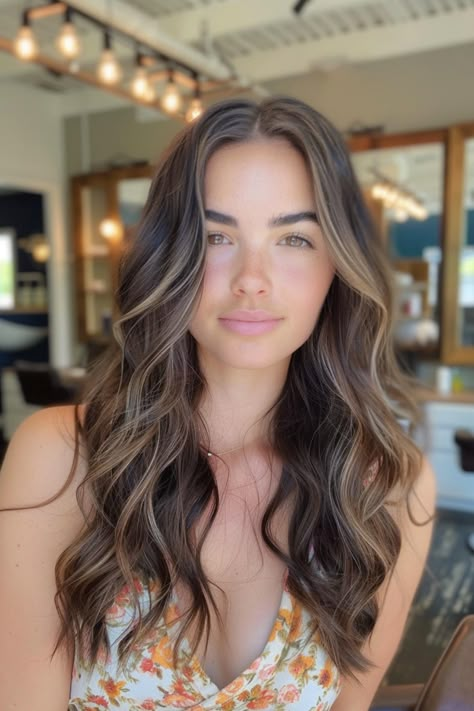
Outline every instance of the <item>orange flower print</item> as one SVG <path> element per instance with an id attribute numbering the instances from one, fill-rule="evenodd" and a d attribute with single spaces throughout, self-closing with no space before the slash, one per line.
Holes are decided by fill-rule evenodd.
<path id="1" fill-rule="evenodd" d="M 289 671 L 295 678 L 299 678 L 303 676 L 307 669 L 314 665 L 314 658 L 310 656 L 305 656 L 300 654 L 292 660 L 288 666 Z"/>
<path id="2" fill-rule="evenodd" d="M 165 635 L 166 636 L 162 637 L 156 646 L 152 648 L 152 661 L 160 666 L 167 668 L 173 668 L 173 660 L 172 649 L 169 642 L 169 638 Z"/>
<path id="3" fill-rule="evenodd" d="M 291 619 L 293 613 L 289 610 L 285 608 L 280 608 L 277 619 L 270 635 L 269 641 L 273 641 L 276 637 L 278 632 L 283 629 L 284 622 L 289 626 Z"/>
<path id="4" fill-rule="evenodd" d="M 290 630 L 288 636 L 288 642 L 293 642 L 298 639 L 301 635 L 302 620 L 301 609 L 299 605 L 296 605 L 295 610 L 291 624 Z"/>
<path id="5" fill-rule="evenodd" d="M 181 708 L 186 708 L 190 706 L 190 703 L 202 701 L 202 696 L 198 693 L 192 693 L 185 689 L 183 680 L 179 679 L 173 683 L 171 693 L 164 694 L 163 702 L 174 707 Z"/>
<path id="6" fill-rule="evenodd" d="M 292 703 L 299 700 L 300 692 L 296 686 L 292 684 L 287 684 L 280 688 L 277 699 L 278 703 Z"/>
<path id="7" fill-rule="evenodd" d="M 238 694 L 237 699 L 242 702 L 246 702 L 249 700 L 250 696 L 250 694 L 248 690 L 245 690 Z"/>
<path id="8" fill-rule="evenodd" d="M 269 642 L 273 641 L 276 637 L 279 631 L 283 629 L 283 623 L 281 619 L 277 619 L 271 633 L 269 638 Z"/>
<path id="9" fill-rule="evenodd" d="M 88 695 L 87 700 L 87 702 L 89 702 L 97 704 L 98 706 L 102 706 L 104 708 L 108 708 L 109 704 L 107 700 L 104 697 L 96 695 Z"/>
<path id="10" fill-rule="evenodd" d="M 145 672 L 153 672 L 154 668 L 154 664 L 152 659 L 148 658 L 143 658 L 140 664 L 140 669 Z"/>
<path id="11" fill-rule="evenodd" d="M 231 682 L 225 687 L 225 691 L 229 694 L 234 694 L 238 692 L 242 687 L 244 683 L 244 679 L 241 677 L 237 677 L 236 679 Z"/>
<path id="12" fill-rule="evenodd" d="M 318 680 L 321 686 L 326 689 L 332 685 L 334 676 L 334 668 L 332 663 L 330 659 L 327 659 L 325 664 L 323 668 L 319 673 Z"/>
<path id="13" fill-rule="evenodd" d="M 249 668 L 249 669 L 253 671 L 257 670 L 260 664 L 261 657 L 259 657 L 253 661 Z"/>
<path id="14" fill-rule="evenodd" d="M 145 711 L 155 711 L 156 707 L 156 702 L 151 699 L 145 699 L 141 704 L 139 708 L 144 710 Z"/>
<path id="15" fill-rule="evenodd" d="M 231 700 L 232 700 L 228 693 L 226 688 L 225 690 L 221 690 L 216 696 L 215 700 L 216 704 L 223 705 Z"/>
<path id="16" fill-rule="evenodd" d="M 114 682 L 110 677 L 106 680 L 102 679 L 99 680 L 99 684 L 104 690 L 106 692 L 110 699 L 115 700 L 120 694 L 122 690 L 126 685 L 126 681 Z"/>
<path id="17" fill-rule="evenodd" d="M 274 690 L 269 690 L 265 689 L 255 698 L 247 704 L 248 709 L 263 709 L 270 708 L 274 705 L 275 699 L 276 694 Z"/>
<path id="18" fill-rule="evenodd" d="M 275 664 L 268 664 L 263 667 L 258 674 L 258 677 L 260 681 L 264 681 L 270 677 L 274 675 L 275 670 L 276 666 Z"/>

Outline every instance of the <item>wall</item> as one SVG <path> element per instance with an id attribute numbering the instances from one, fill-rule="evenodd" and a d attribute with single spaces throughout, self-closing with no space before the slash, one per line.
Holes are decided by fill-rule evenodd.
<path id="1" fill-rule="evenodd" d="M 472 68 L 474 64 L 474 43 L 371 63 L 342 67 L 326 74 L 320 72 L 287 81 L 272 82 L 271 89 L 275 92 L 286 92 L 305 100 L 330 118 L 340 130 L 347 130 L 355 121 L 367 125 L 383 124 L 386 133 L 403 132 L 448 125 L 456 123 L 474 121 L 474 95 L 472 89 Z"/>
<path id="2" fill-rule="evenodd" d="M 67 365 L 72 361 L 74 312 L 71 288 L 71 265 L 72 259 L 69 235 L 65 228 L 64 185 L 64 146 L 62 120 L 59 108 L 60 99 L 56 95 L 15 84 L 2 83 L 2 109 L 0 113 L 0 186 L 42 193 L 44 197 L 45 217 L 45 229 L 50 242 L 51 256 L 48 268 L 50 326 L 50 358 L 54 365 Z"/>

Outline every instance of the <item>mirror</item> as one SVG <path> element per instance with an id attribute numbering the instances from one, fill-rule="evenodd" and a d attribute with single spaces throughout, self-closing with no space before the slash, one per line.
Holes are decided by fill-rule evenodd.
<path id="1" fill-rule="evenodd" d="M 118 203 L 120 219 L 124 226 L 132 226 L 136 224 L 140 218 L 142 209 L 146 201 L 151 182 L 151 178 L 135 178 L 133 179 L 126 179 L 118 181 Z"/>
<path id="2" fill-rule="evenodd" d="M 458 314 L 458 339 L 461 346 L 474 346 L 474 138 L 468 138 L 464 143 L 464 182 L 461 233 L 461 243 L 458 266 L 458 298 L 457 302 Z"/>
<path id="3" fill-rule="evenodd" d="M 111 169 L 103 172 L 79 175 L 72 178 L 72 198 L 74 209 L 76 271 L 77 277 L 78 333 L 80 341 L 107 340 L 111 338 L 111 327 L 114 315 L 119 260 L 126 241 L 131 238 L 140 216 L 149 191 L 153 169 L 151 165 L 145 163 L 138 165 Z"/>
<path id="4" fill-rule="evenodd" d="M 412 351 L 422 351 L 426 354 L 436 354 L 439 348 L 440 316 L 438 289 L 442 252 L 443 207 L 444 193 L 444 146 L 442 142 L 431 141 L 390 147 L 383 147 L 352 153 L 352 160 L 355 171 L 378 226 L 395 273 L 396 295 L 396 311 L 395 340 L 401 350 Z"/>

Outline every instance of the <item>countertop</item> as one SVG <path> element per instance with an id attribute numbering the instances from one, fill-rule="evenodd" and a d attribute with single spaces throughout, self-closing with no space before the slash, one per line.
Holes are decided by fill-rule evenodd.
<path id="1" fill-rule="evenodd" d="M 418 387 L 416 390 L 416 394 L 417 400 L 421 402 L 432 401 L 451 403 L 461 403 L 474 404 L 474 389 L 466 389 L 458 393 L 453 392 L 445 395 L 438 393 L 434 387 L 425 386 L 427 387 Z"/>

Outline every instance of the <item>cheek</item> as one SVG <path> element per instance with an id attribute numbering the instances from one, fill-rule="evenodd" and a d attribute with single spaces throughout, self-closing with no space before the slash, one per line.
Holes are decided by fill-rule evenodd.
<path id="1" fill-rule="evenodd" d="M 286 264 L 281 274 L 281 281 L 285 286 L 285 290 L 286 298 L 291 302 L 298 304 L 302 307 L 302 316 L 307 315 L 317 315 L 324 302 L 327 293 L 334 277 L 335 271 L 329 262 L 327 262 L 303 266 L 297 265 Z"/>
<path id="2" fill-rule="evenodd" d="M 206 265 L 203 281 L 202 292 L 202 301 L 208 301 L 213 298 L 213 296 L 228 280 L 227 271 L 222 264 L 214 261 L 209 261 Z"/>

